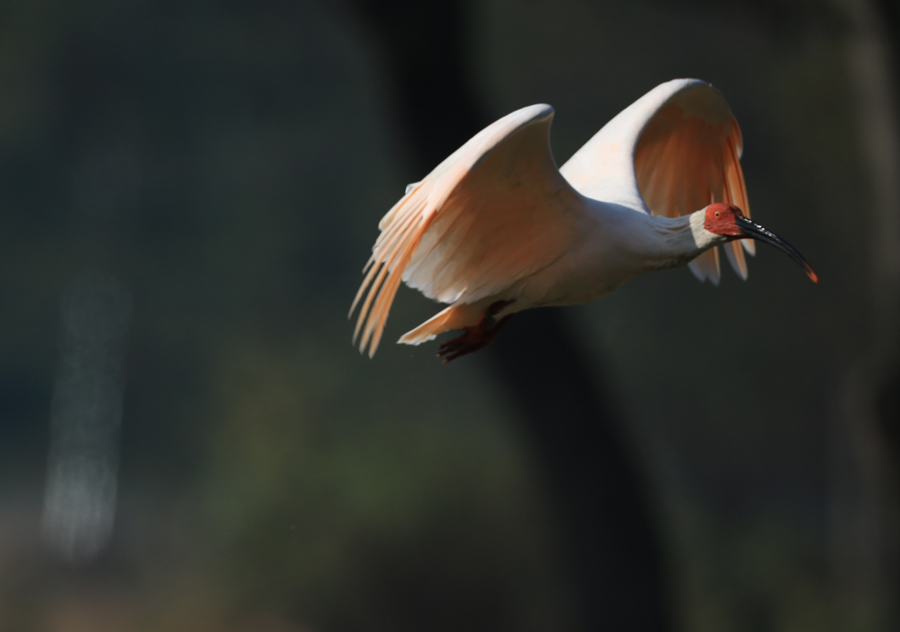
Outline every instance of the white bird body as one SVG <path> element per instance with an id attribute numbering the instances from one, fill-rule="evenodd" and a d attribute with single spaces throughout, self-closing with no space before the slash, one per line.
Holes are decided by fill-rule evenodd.
<path id="1" fill-rule="evenodd" d="M 692 216 L 676 218 L 654 217 L 627 207 L 580 196 L 569 210 L 573 220 L 572 241 L 556 260 L 544 268 L 519 280 L 506 291 L 489 298 L 496 300 L 511 300 L 515 302 L 496 314 L 497 318 L 533 307 L 575 305 L 595 300 L 609 294 L 627 281 L 645 272 L 679 266 L 688 263 L 708 247 L 725 242 L 724 238 L 704 230 L 701 222 L 694 221 L 695 226 L 691 227 Z M 702 213 L 696 217 L 702 220 Z"/>
<path id="2" fill-rule="evenodd" d="M 441 347 L 449 360 L 488 344 L 509 315 L 527 308 L 579 304 L 600 298 L 641 273 L 688 264 L 697 277 L 719 283 L 718 245 L 723 245 L 735 270 L 746 279 L 746 267 L 741 246 L 753 253 L 752 242 L 733 240 L 748 236 L 786 243 L 753 223 L 753 236 L 716 219 L 735 211 L 744 227 L 751 225 L 745 187 L 739 161 L 742 143 L 739 127 L 720 92 L 702 81 L 682 78 L 658 86 L 610 121 L 561 168 L 557 168 L 548 144 L 553 108 L 538 104 L 518 110 L 488 126 L 439 165 L 422 181 L 409 186 L 405 195 L 381 220 L 367 275 L 353 303 L 351 314 L 367 290 L 353 338 L 362 331 L 361 348 L 373 355 L 379 343 L 387 315 L 400 281 L 449 307 L 399 339 L 399 343 L 418 344 L 450 329 L 465 329 L 465 335 Z"/>

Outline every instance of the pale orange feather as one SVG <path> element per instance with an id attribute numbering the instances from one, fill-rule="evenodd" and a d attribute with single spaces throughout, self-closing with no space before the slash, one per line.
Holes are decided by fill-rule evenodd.
<path id="1" fill-rule="evenodd" d="M 483 311 L 480 302 L 553 262 L 572 242 L 576 229 L 561 217 L 569 200 L 578 195 L 559 173 L 549 148 L 549 131 L 553 110 L 548 106 L 531 106 L 504 117 L 475 136 L 411 189 L 379 222 L 381 232 L 365 270 L 366 276 L 351 307 L 351 314 L 362 300 L 354 335 L 354 343 L 361 332 L 360 347 L 373 355 L 380 342 L 390 307 L 402 280 L 428 297 L 452 305 L 402 338 L 404 342 L 426 339 L 446 330 L 469 324 L 466 319 L 478 318 Z"/>
<path id="2" fill-rule="evenodd" d="M 725 101 L 718 92 L 707 86 L 695 86 L 676 94 L 652 116 L 642 131 L 635 147 L 634 164 L 638 188 L 652 214 L 673 217 L 690 214 L 713 202 L 730 202 L 736 204 L 749 218 L 750 212 L 742 170 L 739 159 L 742 147 L 741 131 Z M 701 280 L 708 279 L 718 285 L 720 274 L 718 247 L 700 254 L 690 265 L 692 270 Z M 755 249 L 750 239 L 724 245 L 729 261 L 736 272 L 744 279 L 748 276 L 743 250 L 754 255 Z"/>

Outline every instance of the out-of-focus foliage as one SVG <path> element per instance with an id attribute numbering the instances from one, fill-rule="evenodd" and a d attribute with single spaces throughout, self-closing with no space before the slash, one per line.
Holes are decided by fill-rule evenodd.
<path id="1" fill-rule="evenodd" d="M 5 236 L 0 271 L 4 301 L 2 345 L 4 524 L 0 620 L 17 630 L 109 625 L 116 629 L 259 629 L 268 626 L 386 629 L 539 628 L 567 619 L 565 587 L 551 541 L 553 523 L 525 448 L 476 365 L 445 371 L 423 350 L 389 349 L 373 364 L 352 349 L 345 315 L 379 214 L 405 184 L 385 122 L 376 66 L 353 24 L 310 3 L 259 5 L 135 3 L 124 5 L 14 5 L 6 8 L 2 166 Z M 135 296 L 127 360 L 117 532 L 110 551 L 87 567 L 68 569 L 37 541 L 50 404 L 58 352 L 59 302 L 64 289 L 86 268 L 115 274 Z M 428 306 L 396 308 L 396 319 L 416 320 Z"/>
<path id="2" fill-rule="evenodd" d="M 841 32 L 813 11 L 799 32 L 779 33 L 736 7 L 705 12 L 650 3 L 608 3 L 601 6 L 576 1 L 532 4 L 516 12 L 512 3 L 496 2 L 480 22 L 482 54 L 489 60 L 481 74 L 483 88 L 501 112 L 525 102 L 550 99 L 557 109 L 554 130 L 560 163 L 598 127 L 652 85 L 676 76 L 700 76 L 722 89 L 741 123 L 745 141 L 744 162 L 753 216 L 798 244 L 824 278 L 820 286 L 805 283 L 779 254 L 763 247 L 750 263 L 750 279 L 744 284 L 726 271 L 720 288 L 701 285 L 681 269 L 638 278 L 601 301 L 571 310 L 588 338 L 612 364 L 647 464 L 657 472 L 661 502 L 670 509 L 664 520 L 676 554 L 681 600 L 689 629 L 748 630 L 866 629 L 857 612 L 868 605 L 842 603 L 838 608 L 829 581 L 829 486 L 840 477 L 828 460 L 846 448 L 832 444 L 843 370 L 865 338 L 866 195 Z"/>
<path id="3" fill-rule="evenodd" d="M 388 113 L 389 97 L 376 43 L 348 5 L 310 2 L 71 2 L 9 1 L 0 8 L 0 499 L 0 630 L 416 630 L 575 629 L 567 576 L 559 561 L 560 536 L 532 448 L 477 356 L 444 367 L 433 361 L 433 348 L 383 346 L 374 362 L 355 353 L 345 317 L 380 216 L 419 174 L 410 172 Z M 658 523 L 669 547 L 673 606 L 685 631 L 866 630 L 865 603 L 835 595 L 829 575 L 829 509 L 834 412 L 841 369 L 867 337 L 863 295 L 865 195 L 840 30 L 810 19 L 787 37 L 755 19 L 743 4 L 707 9 L 658 2 L 494 1 L 471 4 L 471 73 L 494 116 L 536 101 L 557 107 L 553 143 L 560 164 L 614 114 L 662 80 L 695 75 L 722 88 L 745 131 L 744 162 L 754 216 L 796 244 L 823 278 L 816 287 L 779 254 L 762 246 L 745 284 L 726 271 L 721 288 L 698 284 L 685 269 L 646 276 L 596 304 L 569 310 L 586 343 L 610 363 L 631 442 L 654 483 Z M 87 566 L 70 567 L 54 557 L 38 539 L 52 395 L 59 356 L 60 298 L 85 270 L 103 270 L 127 286 L 134 302 L 125 373 L 117 526 L 109 550 Z M 386 333 L 397 336 L 432 313 L 434 306 L 402 290 Z"/>

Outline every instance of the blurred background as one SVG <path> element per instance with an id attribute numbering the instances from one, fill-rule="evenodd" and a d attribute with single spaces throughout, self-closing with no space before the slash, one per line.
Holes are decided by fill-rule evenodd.
<path id="1" fill-rule="evenodd" d="M 328 1 L 8 0 L 0 5 L 0 630 L 10 632 L 472 630 L 886 631 L 898 629 L 898 443 L 900 439 L 900 161 L 897 94 L 900 11 L 889 0 L 566 0 Z M 611 117 L 657 84 L 676 77 L 701 77 L 723 90 L 745 133 L 744 167 L 754 218 L 792 242 L 817 269 L 818 287 L 782 254 L 761 246 L 745 283 L 725 269 L 720 287 L 698 283 L 685 268 L 640 277 L 595 304 L 518 314 L 491 349 L 444 366 L 434 360 L 435 343 L 416 348 L 388 344 L 437 310 L 415 291 L 400 290 L 379 354 L 371 361 L 352 348 L 347 313 L 381 217 L 412 183 L 487 123 L 536 101 L 554 104 L 553 149 L 560 165 Z"/>

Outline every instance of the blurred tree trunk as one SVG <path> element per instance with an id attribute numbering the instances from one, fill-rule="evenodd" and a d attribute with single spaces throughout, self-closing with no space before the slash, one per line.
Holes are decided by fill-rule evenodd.
<path id="1" fill-rule="evenodd" d="M 849 445 L 852 469 L 844 468 L 835 493 L 833 570 L 839 594 L 848 596 L 864 610 L 858 614 L 868 625 L 865 629 L 896 630 L 900 619 L 896 597 L 900 593 L 898 497 L 898 481 L 900 394 L 900 142 L 897 43 L 900 32 L 900 9 L 888 0 L 837 0 L 849 20 L 848 65 L 859 117 L 858 124 L 871 194 L 871 209 L 863 216 L 869 225 L 869 286 L 873 319 L 867 349 L 845 373 L 835 440 L 838 445 Z"/>
<path id="2" fill-rule="evenodd" d="M 663 556 L 635 464 L 616 429 L 620 426 L 610 391 L 585 356 L 559 310 L 543 309 L 516 315 L 486 354 L 496 375 L 515 404 L 544 467 L 549 490 L 555 501 L 573 576 L 581 622 L 585 630 L 657 631 L 670 629 L 663 579 Z M 423 176 L 491 121 L 480 107 L 465 70 L 465 15 L 461 0 L 430 3 L 408 0 L 354 0 L 354 4 L 379 37 L 393 91 L 396 120 L 415 159 L 416 171 Z"/>

